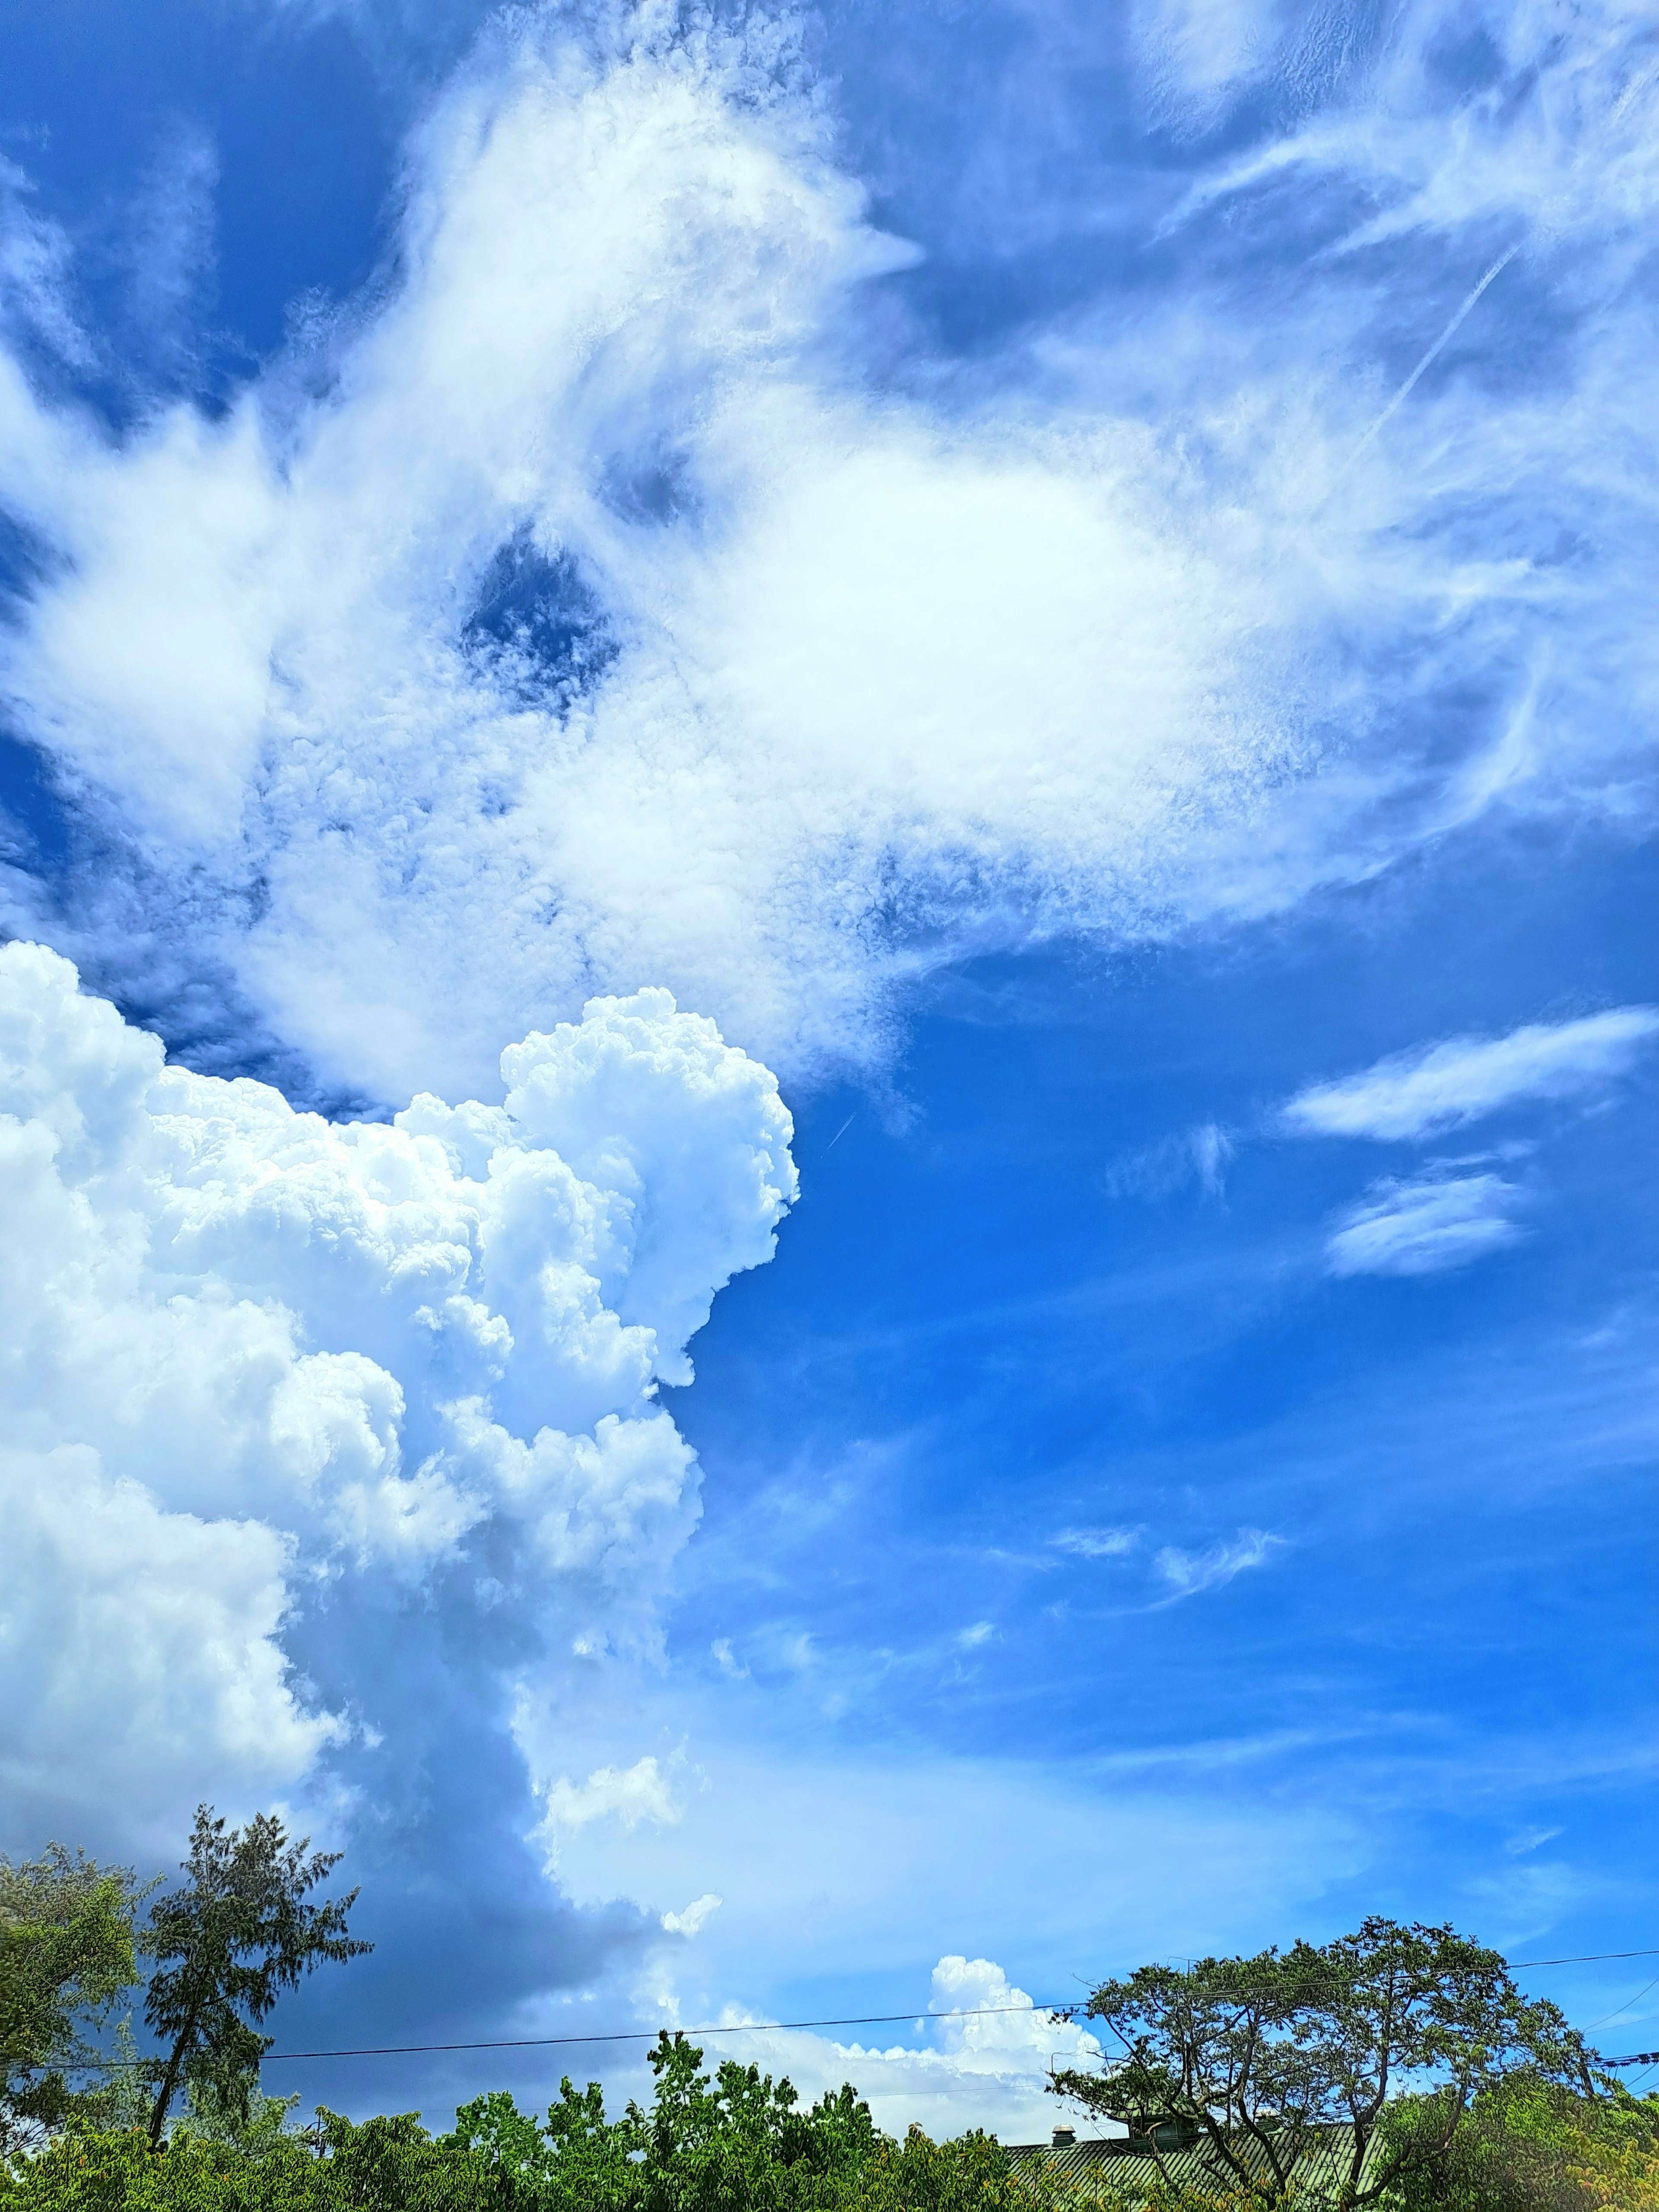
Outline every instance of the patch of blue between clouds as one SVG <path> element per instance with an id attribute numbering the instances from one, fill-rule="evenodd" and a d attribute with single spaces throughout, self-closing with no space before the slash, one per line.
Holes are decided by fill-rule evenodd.
<path id="1" fill-rule="evenodd" d="M 1431 1036 L 1504 1030 L 1533 1016 L 1659 998 L 1648 915 L 1659 886 L 1653 859 L 1601 849 L 1538 880 L 1534 854 L 1513 851 L 1476 872 L 1430 860 L 1401 880 L 1332 898 L 1291 925 L 1123 963 L 1068 955 L 976 963 L 939 986 L 904 1066 L 905 1121 L 862 1111 L 830 1152 L 852 1096 L 813 1102 L 797 1143 L 805 1195 L 772 1269 L 725 1292 L 698 1346 L 699 1381 L 676 1407 L 708 1470 L 708 1508 L 673 1639 L 686 1662 L 746 1669 L 787 1736 L 1170 1775 L 1190 1785 L 1228 1770 L 1243 1802 L 1340 1806 L 1370 1838 L 1357 1870 L 1335 1869 L 1316 1917 L 1332 1930 L 1369 1907 L 1455 1917 L 1522 1954 L 1547 1927 L 1550 1953 L 1624 1948 L 1647 1926 L 1654 1889 L 1642 1863 L 1653 1777 L 1642 1742 L 1655 1661 L 1652 1407 L 1655 1067 L 1589 1105 L 1516 1107 L 1447 1143 L 1303 1145 L 1271 1126 L 1277 1104 L 1305 1084 Z M 1329 1220 L 1388 1164 L 1496 1146 L 1518 1150 L 1536 1202 L 1528 1238 L 1477 1265 L 1431 1279 L 1332 1280 L 1322 1259 Z M 1136 1194 L 1115 1169 L 1214 1126 L 1234 1133 L 1220 1186 L 1202 1161 Z M 835 2012 L 865 1986 L 857 1972 L 775 1989 L 779 2006 Z M 1229 1564 L 1242 1530 L 1280 1540 L 1187 1597 L 1172 1562 Z M 1058 1954 L 1019 1963 L 1028 1985 L 1064 1988 L 1078 1960 Z M 1528 1826 L 1560 1838 L 1516 1870 L 1504 1842 Z M 1577 1987 L 1604 1993 L 1610 1969 L 1581 1969 Z"/>

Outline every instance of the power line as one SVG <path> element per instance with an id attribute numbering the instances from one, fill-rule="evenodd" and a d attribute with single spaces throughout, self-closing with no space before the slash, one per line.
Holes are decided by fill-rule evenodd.
<path id="1" fill-rule="evenodd" d="M 851 2026 L 900 2024 L 915 2021 L 978 2018 L 1023 2013 L 1076 2015 L 1085 2006 L 1074 1999 L 1058 2002 L 963 2008 L 922 2013 L 915 2008 L 890 2014 L 842 2016 L 797 2021 L 708 2024 L 684 2029 L 658 2028 L 514 2039 L 498 2039 L 415 2045 L 346 2047 L 264 2053 L 261 2063 L 380 2056 L 433 2055 L 494 2050 L 560 2048 L 655 2040 L 659 2033 L 673 2032 L 696 2037 L 799 2031 Z M 1511 1970 L 1583 1963 L 1598 1963 L 1636 1958 L 1659 1957 L 1659 1948 L 1509 1962 Z M 101 2071 L 154 2063 L 149 2061 L 94 2061 Z M 1604 2061 L 1608 2065 L 1620 2066 L 1659 2061 L 1653 2053 L 1632 2058 Z"/>
<path id="2" fill-rule="evenodd" d="M 263 2053 L 260 2064 L 302 2060 L 393 2055 L 416 2055 L 507 2049 L 563 2047 L 656 2039 L 659 2033 L 677 2033 L 690 2037 L 771 2033 L 832 2027 L 902 2023 L 915 2021 L 966 2018 L 1013 2013 L 1036 2014 L 1063 2010 L 1063 2006 L 1045 2004 L 954 2009 L 950 2011 L 920 2013 L 915 2008 L 895 2014 L 849 2016 L 808 2021 L 726 2023 L 676 2029 L 667 2026 L 648 2029 L 528 2038 L 302 2051 Z M 131 2060 L 88 2060 L 82 2063 L 82 2070 L 118 2070 L 155 2064 L 155 2058 Z"/>
<path id="3" fill-rule="evenodd" d="M 1659 1957 L 1659 1948 L 1596 1954 L 1582 1954 L 1571 1957 L 1506 1962 L 1509 1971 L 1518 1971 L 1524 1968 L 1578 1963 L 1594 1963 L 1638 1958 Z"/>
<path id="4" fill-rule="evenodd" d="M 263 2063 L 389 2055 L 426 2055 L 494 2049 L 559 2047 L 654 2039 L 660 2029 L 452 2043 L 268 2053 Z M 1082 2009 L 1074 2000 L 1062 2003 L 966 2008 L 922 2014 L 915 2010 L 887 2015 L 865 2015 L 787 2021 L 709 2025 L 680 2030 L 689 2037 L 805 2030 L 835 2027 L 896 2024 L 922 2018 L 944 2020 L 1003 2015 L 1012 2013 L 1071 2013 Z M 1658 1949 L 1511 1962 L 1513 1970 L 1577 1963 L 1595 1963 L 1640 1957 L 1659 1957 Z"/>
<path id="5" fill-rule="evenodd" d="M 665 2027 L 625 2032 L 416 2045 L 366 2047 L 362 2049 L 268 2053 L 261 2063 L 277 2060 L 462 2051 L 494 2049 L 544 2047 L 656 2040 L 657 2034 L 672 2032 Z M 968 2008 L 921 2014 L 915 2009 L 895 2014 L 851 2016 L 807 2021 L 764 2021 L 708 2025 L 671 2031 L 690 2037 L 772 2033 L 836 2027 L 903 2023 L 924 2019 L 945 2020 L 1016 2013 L 1035 2015 L 1065 2009 L 1053 2005 L 1017 2006 Z"/>

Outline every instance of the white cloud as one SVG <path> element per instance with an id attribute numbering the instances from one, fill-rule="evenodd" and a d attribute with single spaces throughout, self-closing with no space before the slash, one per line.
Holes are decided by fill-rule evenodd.
<path id="1" fill-rule="evenodd" d="M 1635 1005 L 1554 1024 L 1528 1024 L 1498 1037 L 1458 1036 L 1386 1058 L 1352 1076 L 1302 1091 L 1283 1108 L 1283 1123 L 1291 1133 L 1305 1135 L 1401 1139 L 1436 1133 L 1470 1122 L 1522 1100 L 1571 1098 L 1603 1091 L 1624 1073 L 1659 1033 L 1659 1008 Z"/>
<path id="2" fill-rule="evenodd" d="M 1659 171 L 1644 125 L 1654 85 L 1635 58 L 1642 11 L 1621 0 L 1595 0 L 1569 15 L 1553 0 L 1458 7 L 1450 0 L 1415 0 L 1382 23 L 1336 12 L 1285 10 L 1268 0 L 1170 0 L 1142 14 L 1146 70 L 1172 106 L 1185 92 L 1192 122 L 1200 125 L 1271 68 L 1277 105 L 1294 126 L 1261 135 L 1246 153 L 1217 166 L 1188 199 L 1184 213 L 1293 179 L 1298 194 L 1362 187 L 1364 210 L 1341 240 L 1346 250 L 1384 240 L 1530 228 L 1542 247 L 1616 237 L 1627 248 L 1659 186 Z M 1445 41 L 1478 23 L 1485 53 L 1468 77 L 1444 67 Z M 1199 26 L 1211 34 L 1204 66 L 1181 69 L 1179 54 L 1200 52 Z"/>
<path id="3" fill-rule="evenodd" d="M 596 1820 L 614 1819 L 629 1829 L 645 1820 L 659 1825 L 672 1825 L 682 1818 L 682 1808 L 673 1794 L 671 1780 L 654 1756 L 645 1756 L 627 1770 L 607 1766 L 597 1769 L 580 1785 L 561 1777 L 548 1785 L 543 1794 L 546 1814 L 546 1833 L 556 1848 L 558 1831 L 581 1829 Z"/>
<path id="4" fill-rule="evenodd" d="M 77 988 L 74 969 L 38 945 L 0 948 L 0 1380 L 9 1530 L 29 1567 L 0 1583 L 0 1754 L 21 1790 L 189 1804 L 194 1794 L 292 1781 L 337 1729 L 287 1671 L 283 1621 L 307 1589 L 362 1572 L 416 1583 L 488 1532 L 492 1604 L 511 1578 L 520 1624 L 551 1632 L 564 1648 L 652 1648 L 662 1577 L 698 1513 L 695 1461 L 654 1395 L 659 1380 L 689 1377 L 685 1344 L 730 1273 L 765 1261 L 794 1185 L 787 1119 L 770 1077 L 659 992 L 591 1004 L 580 1024 L 529 1037 L 503 1056 L 504 1105 L 449 1105 L 423 1095 L 390 1126 L 297 1115 L 274 1090 L 166 1066 L 161 1044 Z M 665 1784 L 653 1760 L 597 1774 L 555 1808 L 570 1818 L 661 1813 Z"/>
<path id="5" fill-rule="evenodd" d="M 940 1958 L 933 1972 L 927 2019 L 918 2019 L 915 2030 L 930 2039 L 916 2042 L 845 2041 L 813 2031 L 769 2028 L 757 2021 L 746 2033 L 721 2035 L 709 2057 L 731 2057 L 788 2077 L 807 2103 L 850 2081 L 869 2103 L 878 2124 L 900 2136 L 915 2123 L 937 2140 L 976 2127 L 996 2132 L 1005 2142 L 1047 2140 L 1053 2126 L 1068 2117 L 1068 2110 L 1044 2090 L 1045 2079 L 1054 2067 L 1097 2065 L 1101 2045 L 1085 2028 L 1052 2019 L 991 1960 L 954 1954 Z M 735 2023 L 744 2016 L 728 2008 L 722 2021 Z"/>
<path id="6" fill-rule="evenodd" d="M 1158 118 L 1183 123 L 1189 131 L 1205 127 L 1222 111 L 1237 86 L 1257 77 L 1275 51 L 1282 33 L 1280 10 L 1273 0 L 1138 0 L 1131 17 L 1150 105 Z"/>
<path id="7" fill-rule="evenodd" d="M 298 1696 L 279 1638 L 288 1605 L 291 1548 L 280 1532 L 255 1520 L 207 1519 L 164 1510 L 143 1486 L 106 1474 L 98 1452 L 82 1444 L 0 1453 L 0 1518 L 5 1524 L 5 1567 L 0 1611 L 0 1777 L 13 1819 L 37 1822 L 51 1809 L 72 1808 L 80 1823 L 106 1820 L 112 1801 L 124 1808 L 130 1832 L 158 1811 L 188 1806 L 205 1775 L 232 1796 L 296 1782 L 342 1726 Z"/>
<path id="8" fill-rule="evenodd" d="M 692 2023 L 720 2020 L 734 1995 L 755 2005 L 757 1990 L 844 1986 L 851 1960 L 869 1991 L 894 1991 L 893 2001 L 790 2005 L 784 2015 L 897 2010 L 909 1991 L 921 2013 L 930 1967 L 946 1953 L 1019 1959 L 1019 1981 L 1040 2003 L 1075 1997 L 1081 1976 L 1170 1953 L 1253 1942 L 1353 1872 L 1367 1845 L 1346 1814 L 1326 1804 L 1240 1799 L 1236 1748 L 1171 1744 L 1059 1765 L 1046 1758 L 996 1759 L 918 1746 L 899 1750 L 788 1741 L 772 1730 L 764 1743 L 723 1737 L 717 1707 L 676 1708 L 694 1733 L 706 1787 L 687 1794 L 678 1824 L 594 1822 L 561 1840 L 560 1880 L 579 1904 L 714 1894 L 726 1900 L 690 1953 L 673 1948 L 672 1994 L 653 1989 L 659 2014 Z M 982 2022 L 972 2033 L 1015 2036 L 1043 2069 L 1049 2051 L 1030 2014 L 1000 2030 Z M 544 1771 L 569 1765 L 569 1745 L 556 1727 L 526 1750 Z M 874 2077 L 819 2045 L 826 2086 Z M 864 2044 L 916 2040 L 897 2028 L 859 2031 Z M 943 2024 L 925 2039 L 937 2051 L 955 2047 Z M 893 2112 L 899 2124 L 927 2117 L 920 2108 Z M 781 2045 L 767 2064 L 794 2069 Z"/>
<path id="9" fill-rule="evenodd" d="M 1366 1198 L 1341 1216 L 1326 1246 L 1328 1265 L 1335 1275 L 1372 1273 L 1413 1276 L 1439 1272 L 1468 1264 L 1520 1239 L 1526 1233 L 1512 1215 L 1525 1194 L 1516 1186 L 1489 1172 L 1475 1175 L 1377 1182 Z"/>
<path id="10" fill-rule="evenodd" d="M 1505 1839 L 1502 1847 L 1507 1855 L 1514 1856 L 1526 1856 L 1565 1832 L 1560 1826 L 1534 1826 L 1526 1828 Z"/>
<path id="11" fill-rule="evenodd" d="M 1078 929 L 1120 935 L 1269 909 L 1493 806 L 1640 806 L 1628 769 L 1656 685 L 1643 590 L 1651 526 L 1604 457 L 1646 435 L 1627 362 L 1650 351 L 1638 308 L 1611 310 L 1561 357 L 1559 390 L 1413 403 L 1427 458 L 1403 471 L 1378 447 L 1348 466 L 1378 396 L 1352 365 L 1397 349 L 1356 288 L 1310 269 L 1304 305 L 1246 341 L 1231 301 L 1098 332 L 1083 321 L 986 379 L 860 373 L 868 280 L 907 256 L 868 225 L 861 189 L 828 161 L 825 111 L 759 18 L 740 36 L 641 12 L 614 38 L 559 9 L 496 27 L 411 144 L 396 276 L 337 322 L 319 361 L 283 365 L 216 419 L 177 406 L 113 443 L 34 395 L 15 367 L 0 381 L 0 495 L 58 556 L 8 635 L 0 679 L 20 731 L 49 750 L 132 866 L 82 884 L 66 918 L 14 872 L 13 915 L 155 981 L 217 963 L 324 1076 L 395 1098 L 422 1085 L 486 1090 L 501 1038 L 575 1012 L 591 992 L 663 982 L 789 1073 L 882 1052 L 896 987 L 963 949 Z M 1616 82 L 1639 33 L 1613 10 L 1549 44 L 1533 9 L 1510 42 L 1528 118 L 1570 92 L 1547 149 L 1607 258 L 1653 206 L 1650 86 L 1629 79 L 1613 171 L 1589 93 Z M 1392 157 L 1423 222 L 1444 194 L 1420 173 L 1433 91 L 1422 69 L 1397 98 L 1425 107 L 1409 146 L 1341 118 L 1296 158 L 1371 172 Z M 1212 91 L 1272 41 L 1272 14 L 1202 7 L 1159 16 Z M 1497 702 L 1449 762 L 1434 699 L 1468 683 Z M 1576 564 L 1472 554 L 1471 508 L 1497 543 L 1601 548 Z M 1495 781 L 1470 764 L 1510 742 L 1524 693 L 1531 736 Z M 583 670 L 537 658 L 574 629 L 586 635 Z M 187 918 L 170 891 L 187 867 L 195 890 Z M 1501 141 L 1500 102 L 1473 137 Z"/>
<path id="12" fill-rule="evenodd" d="M 1115 1526 L 1064 1529 L 1049 1540 L 1054 1547 L 1082 1558 L 1095 1559 L 1123 1556 L 1134 1549 L 1139 1540 L 1139 1529 Z"/>
<path id="13" fill-rule="evenodd" d="M 1218 1543 L 1205 1551 L 1195 1553 L 1169 1546 L 1159 1550 L 1155 1556 L 1152 1567 L 1176 1599 L 1187 1598 L 1225 1583 L 1241 1572 L 1262 1565 L 1285 1544 L 1283 1537 L 1255 1528 L 1243 1528 L 1233 1540 Z"/>
<path id="14" fill-rule="evenodd" d="M 660 1916 L 660 1924 L 665 1931 L 689 1938 L 696 1935 L 713 1912 L 718 1910 L 724 1901 L 720 1897 L 712 1892 L 706 1893 L 679 1911 L 666 1911 Z"/>

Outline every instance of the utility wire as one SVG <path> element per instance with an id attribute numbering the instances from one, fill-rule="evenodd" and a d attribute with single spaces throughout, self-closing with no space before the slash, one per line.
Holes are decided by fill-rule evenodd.
<path id="1" fill-rule="evenodd" d="M 1076 2014 L 1084 2008 L 1073 2001 L 1063 2004 L 963 2008 L 921 2014 L 913 2010 L 899 2014 L 774 2022 L 703 2026 L 678 2031 L 690 2037 L 814 2029 L 832 2027 L 896 2024 L 925 2017 L 938 2020 L 995 2016 L 1024 2012 Z M 653 2040 L 659 2030 L 647 2030 L 480 2042 L 271 2053 L 263 2062 L 384 2055 L 417 2055 L 487 2049 L 544 2047 Z M 1512 1962 L 1515 1969 L 1575 1963 L 1588 1963 L 1639 1956 L 1659 1956 L 1659 1950 L 1607 1954 L 1585 1954 L 1575 1958 Z"/>
<path id="2" fill-rule="evenodd" d="M 1086 2015 L 1083 2003 L 1070 1999 L 1063 2002 L 962 2008 L 922 2014 L 915 2009 L 890 2014 L 845 2016 L 798 2021 L 711 2024 L 681 2029 L 659 2028 L 526 2038 L 266 2052 L 260 2063 L 395 2055 L 431 2055 L 490 2050 L 566 2047 L 654 2040 L 659 2033 L 674 2032 L 694 2037 L 797 2031 L 848 2026 L 898 2024 L 922 2019 L 942 2020 L 1000 2016 L 1016 2013 Z M 1659 1956 L 1656 1949 L 1509 1962 L 1510 1970 Z M 1634 2057 L 1601 2061 L 1611 2067 L 1659 2062 L 1659 2054 L 1638 2054 Z M 144 2060 L 90 2062 L 104 2071 L 155 2063 Z"/>

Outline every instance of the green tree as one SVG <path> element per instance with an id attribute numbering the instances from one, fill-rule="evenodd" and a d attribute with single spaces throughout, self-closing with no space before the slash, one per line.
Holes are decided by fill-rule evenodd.
<path id="1" fill-rule="evenodd" d="M 1460 2123 L 1475 2098 L 1523 2069 L 1542 2081 L 1589 2085 L 1592 2055 L 1554 2006 L 1523 1996 L 1499 1955 L 1443 1926 L 1403 1925 L 1374 1916 L 1358 1932 L 1319 1948 L 1303 1943 L 1248 1958 L 1206 1959 L 1185 1970 L 1152 1966 L 1097 1988 L 1081 2012 L 1102 2021 L 1121 2052 L 1101 2074 L 1065 2071 L 1050 2086 L 1091 2109 L 1146 2128 L 1173 2121 L 1206 2143 L 1214 2172 L 1268 2203 L 1282 2197 L 1314 2142 L 1337 2122 L 1353 2130 L 1346 2168 L 1335 2185 L 1334 2203 L 1349 2209 L 1382 2202 L 1413 2177 L 1443 2169 Z M 1389 2102 L 1407 2089 L 1433 2088 L 1416 2128 L 1379 2133 Z"/>
<path id="2" fill-rule="evenodd" d="M 1444 2156 L 1431 2164 L 1407 2164 L 1389 2212 L 1659 2212 L 1659 2099 L 1637 2099 L 1609 2077 L 1594 2096 L 1522 2072 L 1478 2094 L 1457 2125 Z M 1399 2100 L 1384 2118 L 1389 2135 L 1438 2136 L 1443 2130 L 1443 2092 Z"/>
<path id="3" fill-rule="evenodd" d="M 84 2094 L 73 2087 L 74 2076 L 97 2056 L 86 2034 L 105 2019 L 120 1995 L 137 1981 L 134 1924 L 142 1894 L 127 1869 L 102 1869 L 83 1855 L 52 1843 L 40 1858 L 16 1864 L 0 1855 L 0 2158 L 9 2154 L 63 2123 Z"/>
<path id="4" fill-rule="evenodd" d="M 763 2208 L 836 2203 L 836 2184 L 860 2172 L 881 2141 L 868 2110 L 849 2086 L 803 2111 L 793 2086 L 728 2059 L 711 2076 L 702 2070 L 703 2051 L 682 2035 L 664 2033 L 649 2055 L 655 2087 L 649 2112 L 630 2101 L 619 2120 L 607 2121 L 599 2084 L 578 2092 L 567 2077 L 543 2124 L 520 2112 L 510 2096 L 497 2094 L 459 2111 L 453 2140 L 481 2155 L 495 2178 L 502 2212 L 755 2212 Z"/>
<path id="5" fill-rule="evenodd" d="M 420 2125 L 417 2114 L 380 2116 L 359 2124 L 319 2107 L 319 2126 L 312 2136 L 327 2178 L 332 2207 L 342 2212 L 491 2212 L 499 2201 L 484 2161 L 452 2136 L 434 2139 Z"/>
<path id="6" fill-rule="evenodd" d="M 94 2132 L 73 2124 L 0 2183 L 0 2203 L 7 2212 L 493 2212 L 490 2177 L 480 2160 L 450 2143 L 434 2141 L 413 2115 L 384 2116 L 359 2124 L 319 2108 L 318 2126 L 301 2138 L 277 2134 L 257 2154 L 178 2128 L 162 2146 L 151 2146 L 143 2130 Z"/>
<path id="7" fill-rule="evenodd" d="M 267 2016 L 280 1992 L 322 1960 L 343 1960 L 373 1948 L 349 1936 L 346 1919 L 359 1892 L 322 1904 L 307 1903 L 307 1894 L 333 1870 L 341 1854 L 308 1853 L 309 1838 L 291 1841 L 279 1819 L 258 1814 L 245 1829 L 231 1829 L 205 1805 L 198 1808 L 183 1885 L 154 1906 L 144 1947 L 159 1961 L 146 1993 L 145 2018 L 166 2053 L 155 2067 L 155 2094 L 149 2122 L 150 2141 L 161 2142 L 173 2100 L 182 2087 L 216 2101 L 218 2110 L 246 2115 L 260 2058 L 270 2042 L 252 2025 Z"/>

